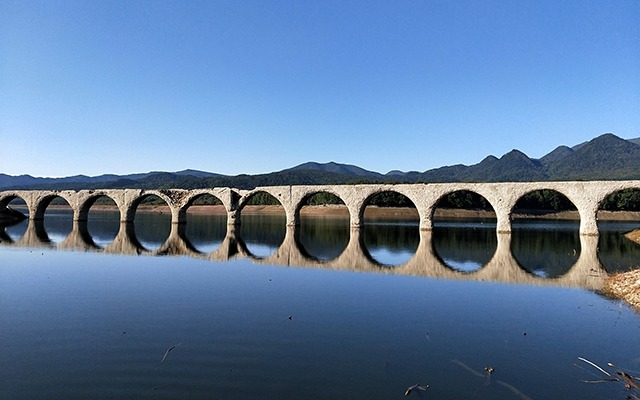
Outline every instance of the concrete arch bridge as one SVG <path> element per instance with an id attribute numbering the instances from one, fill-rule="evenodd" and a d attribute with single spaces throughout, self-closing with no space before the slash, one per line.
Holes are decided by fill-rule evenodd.
<path id="1" fill-rule="evenodd" d="M 392 192 L 406 196 L 416 207 L 420 220 L 420 229 L 427 231 L 433 229 L 433 215 L 439 200 L 451 193 L 462 191 L 473 192 L 485 198 L 496 213 L 497 233 L 508 233 L 512 231 L 511 219 L 515 204 L 526 194 L 539 190 L 553 190 L 567 197 L 576 207 L 580 216 L 580 235 L 598 235 L 597 214 L 600 205 L 609 195 L 625 189 L 640 189 L 640 180 L 628 181 L 520 182 L 476 183 L 383 184 L 270 186 L 246 190 L 225 187 L 187 190 L 181 189 L 153 190 L 134 189 L 72 190 L 59 191 L 53 190 L 10 190 L 0 192 L 0 210 L 16 198 L 24 200 L 29 211 L 29 218 L 33 220 L 43 219 L 45 211 L 53 199 L 59 197 L 67 201 L 73 210 L 74 221 L 86 221 L 91 207 L 98 199 L 104 196 L 113 200 L 119 209 L 121 222 L 133 222 L 138 205 L 148 196 L 155 195 L 165 201 L 171 212 L 172 224 L 186 223 L 186 211 L 200 196 L 211 195 L 220 200 L 226 210 L 228 225 L 240 224 L 243 209 L 254 195 L 262 192 L 270 194 L 278 200 L 284 208 L 287 226 L 298 226 L 300 221 L 300 211 L 308 198 L 318 193 L 331 193 L 341 199 L 349 211 L 351 228 L 362 228 L 365 207 L 372 198 L 379 193 Z"/>

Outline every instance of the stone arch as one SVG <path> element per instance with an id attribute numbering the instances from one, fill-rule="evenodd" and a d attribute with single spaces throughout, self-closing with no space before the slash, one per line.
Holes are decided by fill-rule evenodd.
<path id="1" fill-rule="evenodd" d="M 28 228 L 28 224 L 25 220 L 29 218 L 29 205 L 26 199 L 18 193 L 6 192 L 4 193 L 0 193 L 0 214 L 7 213 L 7 219 L 0 218 L 0 242 L 12 243 L 24 236 Z M 20 210 L 13 209 L 10 204 L 13 200 L 19 200 L 25 203 L 27 216 Z M 22 207 L 22 204 L 17 205 Z"/>
<path id="2" fill-rule="evenodd" d="M 139 244 L 140 248 L 147 252 L 156 253 L 162 248 L 164 243 L 169 239 L 175 220 L 176 208 L 171 197 L 163 191 L 143 191 L 133 198 L 128 209 L 130 212 L 128 219 L 132 228 L 131 232 L 132 242 Z M 137 215 L 138 208 L 143 201 L 151 196 L 159 198 L 164 204 L 159 207 L 168 206 L 170 212 L 166 213 L 162 210 L 153 210 L 143 215 Z"/>
<path id="3" fill-rule="evenodd" d="M 609 273 L 622 272 L 640 264 L 640 187 L 623 187 L 608 191 L 598 205 L 597 216 L 597 226 L 599 234 L 598 241 L 598 257 L 604 268 Z"/>
<path id="4" fill-rule="evenodd" d="M 216 250 L 223 243 L 229 229 L 229 210 L 220 193 L 212 190 L 201 189 L 199 190 L 190 191 L 183 201 L 179 209 L 179 236 L 182 241 L 186 243 L 191 250 L 203 254 L 208 254 Z M 206 212 L 199 212 L 189 213 L 190 208 L 194 206 L 198 207 L 198 200 L 212 200 L 206 202 L 207 206 L 223 207 L 215 210 L 206 209 Z"/>
<path id="5" fill-rule="evenodd" d="M 277 187 L 260 187 L 244 193 L 238 200 L 236 209 L 235 210 L 235 223 L 239 224 L 241 220 L 241 216 L 242 212 L 249 202 L 257 195 L 264 193 L 269 195 L 275 199 L 284 210 L 286 218 L 286 225 L 294 226 L 295 225 L 293 208 L 290 205 L 290 187 Z"/>
<path id="6" fill-rule="evenodd" d="M 313 188 L 305 193 L 300 199 L 294 206 L 294 217 L 297 224 L 300 220 L 300 210 L 307 204 L 305 204 L 309 199 L 318 194 L 327 193 L 332 195 L 336 197 L 340 200 L 342 204 L 346 206 L 346 204 L 340 193 L 336 191 L 329 188 Z"/>
<path id="7" fill-rule="evenodd" d="M 259 187 L 247 192 L 239 199 L 238 204 L 238 210 L 242 210 L 248 203 L 253 198 L 257 195 L 261 193 L 265 193 L 273 197 L 279 202 L 281 206 L 286 208 L 287 203 L 285 199 L 285 195 L 283 192 L 282 187 Z"/>
<path id="8" fill-rule="evenodd" d="M 600 210 L 605 203 L 607 201 L 613 196 L 620 194 L 626 191 L 633 191 L 635 196 L 635 192 L 640 192 L 640 183 L 635 185 L 631 184 L 632 185 L 624 185 L 623 187 L 615 188 L 610 189 L 603 193 L 602 198 L 598 202 L 598 209 Z"/>
<path id="9" fill-rule="evenodd" d="M 10 203 L 15 200 L 23 201 L 27 209 L 27 215 L 20 213 L 24 217 L 20 217 L 19 211 L 13 210 L 8 211 L 12 213 L 15 211 L 17 217 L 22 218 L 25 217 L 25 218 L 29 216 L 30 209 L 29 204 L 24 196 L 19 193 L 15 192 L 4 192 L 0 194 L 0 210 L 8 208 Z"/>
<path id="10" fill-rule="evenodd" d="M 289 187 L 261 187 L 245 193 L 240 199 L 238 204 L 236 220 L 242 218 L 242 222 L 239 227 L 236 237 L 243 242 L 247 253 L 252 255 L 258 259 L 264 259 L 270 257 L 277 252 L 277 249 L 281 247 L 286 237 L 286 226 L 291 225 L 292 211 L 288 203 L 289 195 Z M 263 193 L 272 197 L 284 211 L 285 220 L 281 223 L 278 219 L 282 218 L 282 214 L 255 214 L 248 218 L 246 208 L 254 197 Z M 277 221 L 274 225 L 274 220 Z"/>
<path id="11" fill-rule="evenodd" d="M 152 190 L 150 191 L 144 191 L 135 196 L 130 202 L 126 210 L 125 221 L 130 222 L 134 221 L 137 208 L 143 200 L 151 196 L 156 196 L 163 200 L 171 210 L 172 218 L 172 222 L 177 222 L 177 218 L 174 218 L 174 205 L 172 199 L 161 191 Z"/>
<path id="12" fill-rule="evenodd" d="M 204 191 L 193 191 L 189 193 L 189 195 L 180 210 L 185 210 L 194 204 L 194 202 L 201 198 L 206 196 L 210 196 L 216 199 L 225 209 L 225 211 L 229 211 L 218 194 L 212 191 L 202 190 Z"/>
<path id="13" fill-rule="evenodd" d="M 429 210 L 431 222 L 439 218 L 438 224 L 432 225 L 431 249 L 432 253 L 443 266 L 452 271 L 462 274 L 471 274 L 484 268 L 495 256 L 498 247 L 497 218 L 497 213 L 492 202 L 479 187 L 472 185 L 460 185 L 449 187 L 440 193 Z M 448 211 L 442 211 L 436 216 L 439 209 Z"/>
<path id="14" fill-rule="evenodd" d="M 43 220 L 46 210 L 52 201 L 57 197 L 58 197 L 66 201 L 73 210 L 74 199 L 66 193 L 60 192 L 47 192 L 40 197 L 40 198 L 36 200 L 35 205 L 35 211 L 33 217 L 30 215 L 31 219 L 39 220 Z"/>
<path id="15" fill-rule="evenodd" d="M 75 208 L 76 192 L 66 191 L 43 191 L 35 198 L 32 205 L 36 211 L 30 213 L 30 220 L 33 220 L 42 240 L 57 245 L 63 243 L 71 234 L 73 230 L 73 218 L 75 214 Z M 47 216 L 51 203 L 57 199 L 62 199 L 67 205 L 56 211 L 50 211 L 51 215 Z"/>
<path id="16" fill-rule="evenodd" d="M 16 199 L 19 199 L 25 202 L 26 205 L 27 201 L 21 194 L 20 194 L 16 192 L 2 192 L 0 195 L 0 207 L 5 207 L 12 201 Z"/>
<path id="17" fill-rule="evenodd" d="M 420 193 L 416 191 L 411 191 L 407 185 L 385 185 L 369 191 L 365 197 L 359 210 L 359 217 L 362 222 L 361 227 L 360 244 L 366 257 L 376 264 L 387 268 L 392 267 L 396 268 L 406 264 L 416 255 L 420 241 L 420 225 L 423 218 L 419 207 Z M 374 205 L 375 198 L 388 203 L 388 209 L 384 204 L 380 206 L 381 213 L 377 215 L 372 212 L 373 208 L 367 211 L 367 207 Z M 388 195 L 385 200 L 384 195 Z"/>
<path id="18" fill-rule="evenodd" d="M 512 223 L 513 227 L 510 247 L 514 258 L 522 269 L 541 278 L 557 278 L 567 273 L 579 258 L 582 251 L 580 237 L 584 215 L 584 209 L 572 188 L 564 189 L 561 184 L 539 185 L 535 187 L 530 187 L 519 195 L 512 208 Z M 563 217 L 557 212 L 576 212 L 578 220 L 574 216 Z M 546 204 L 551 204 L 551 208 L 538 208 Z M 538 192 L 536 197 L 527 198 L 527 196 Z"/>
<path id="19" fill-rule="evenodd" d="M 301 255 L 309 259 L 322 263 L 335 259 L 344 252 L 349 242 L 350 232 L 349 226 L 350 218 L 350 213 L 348 208 L 338 192 L 329 188 L 323 188 L 317 189 L 313 188 L 304 193 L 295 206 L 295 231 L 293 235 L 296 247 Z M 329 223 L 324 223 L 328 220 L 307 219 L 305 223 L 302 222 L 303 208 L 307 206 L 307 202 L 316 196 L 325 194 L 333 196 L 338 203 L 331 203 L 331 208 L 326 208 L 327 204 L 315 205 L 322 211 L 312 216 L 327 216 L 333 220 Z"/>
<path id="20" fill-rule="evenodd" d="M 217 200 L 224 208 L 225 212 L 228 214 L 230 211 L 228 206 L 225 202 L 220 193 L 212 190 L 203 189 L 201 190 L 193 190 L 189 191 L 187 195 L 182 202 L 178 207 L 178 223 L 182 223 L 186 222 L 186 214 L 188 209 L 199 199 L 208 196 L 210 196 Z"/>
<path id="21" fill-rule="evenodd" d="M 570 191 L 565 190 L 561 187 L 554 185 L 544 186 L 546 185 L 541 185 L 541 186 L 528 189 L 519 193 L 510 209 L 510 215 L 513 219 L 513 214 L 516 209 L 517 205 L 528 195 L 538 192 L 546 192 L 544 191 L 554 192 L 561 195 L 569 201 L 571 206 L 580 212 L 581 199 L 574 197 L 574 193 Z"/>
<path id="22" fill-rule="evenodd" d="M 74 215 L 75 225 L 77 228 L 78 238 L 82 239 L 87 245 L 99 248 L 104 248 L 110 244 L 116 237 L 119 229 L 119 225 L 123 218 L 122 205 L 118 196 L 118 191 L 91 190 L 87 191 L 82 191 L 78 193 L 77 204 Z M 117 218 L 115 215 L 103 214 L 96 221 L 96 216 L 90 217 L 92 208 L 99 199 L 106 199 L 115 205 Z"/>
<path id="23" fill-rule="evenodd" d="M 358 208 L 358 219 L 362 225 L 363 224 L 366 208 L 376 196 L 386 193 L 391 193 L 401 195 L 410 201 L 418 214 L 418 219 L 422 222 L 424 211 L 419 207 L 420 203 L 420 199 L 416 193 L 408 188 L 407 185 L 389 185 L 387 186 L 383 186 L 377 187 L 367 193 Z"/>
<path id="24" fill-rule="evenodd" d="M 443 201 L 455 201 L 452 199 L 448 199 L 448 195 L 449 196 L 456 193 L 469 193 L 471 197 L 477 196 L 481 199 L 467 199 L 470 201 L 484 201 L 494 214 L 496 214 L 495 208 L 490 199 L 488 198 L 479 191 L 475 190 L 475 188 L 467 188 L 462 186 L 457 188 L 452 188 L 441 193 L 439 195 L 428 211 L 429 213 L 429 218 L 433 220 L 437 208 L 443 204 Z M 456 207 L 454 208 L 465 209 L 462 207 Z M 460 201 L 464 203 L 464 200 Z"/>
<path id="25" fill-rule="evenodd" d="M 99 198 L 105 197 L 113 201 L 118 208 L 120 214 L 120 218 L 122 219 L 121 204 L 118 203 L 118 199 L 111 195 L 105 191 L 96 191 L 98 192 L 93 192 L 83 199 L 79 200 L 77 208 L 76 215 L 74 219 L 78 221 L 87 221 L 90 209 L 95 203 Z"/>

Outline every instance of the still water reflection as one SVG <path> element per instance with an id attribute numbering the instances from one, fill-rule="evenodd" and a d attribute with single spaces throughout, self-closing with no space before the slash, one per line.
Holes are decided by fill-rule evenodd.
<path id="1" fill-rule="evenodd" d="M 517 227 L 507 239 L 497 236 L 492 221 L 440 221 L 428 236 L 412 224 L 371 224 L 359 233 L 351 232 L 346 221 L 309 218 L 292 234 L 280 217 L 243 216 L 243 225 L 233 232 L 219 216 L 193 216 L 179 234 L 162 216 L 151 214 L 124 230 L 137 243 L 130 254 L 188 254 L 192 256 L 141 257 L 111 254 L 106 249 L 125 246 L 118 218 L 107 214 L 90 220 L 76 242 L 70 239 L 76 230 L 69 216 L 50 217 L 36 230 L 25 222 L 3 229 L 0 250 L 0 383 L 3 398 L 20 399 L 94 398 L 203 399 L 215 398 L 264 399 L 402 398 L 406 388 L 419 382 L 431 387 L 411 397 L 447 399 L 547 399 L 551 398 L 622 399 L 630 393 L 617 383 L 585 384 L 600 372 L 577 360 L 583 356 L 605 367 L 609 361 L 626 370 L 640 370 L 640 317 L 621 303 L 609 300 L 580 286 L 572 288 L 546 286 L 544 282 L 562 282 L 576 274 L 588 275 L 591 268 L 611 270 L 640 264 L 638 247 L 619 235 L 629 224 L 608 224 L 598 244 L 579 237 L 576 224 L 536 223 Z M 513 259 L 517 270 L 508 272 L 530 283 L 511 283 L 502 276 Z M 88 251 L 59 251 L 70 243 L 83 243 Z M 433 269 L 447 280 L 424 274 L 428 263 Z M 213 261 L 218 254 L 226 254 L 226 262 Z M 577 261 L 591 260 L 586 270 Z M 492 367 L 496 371 L 489 376 L 483 368 Z"/>

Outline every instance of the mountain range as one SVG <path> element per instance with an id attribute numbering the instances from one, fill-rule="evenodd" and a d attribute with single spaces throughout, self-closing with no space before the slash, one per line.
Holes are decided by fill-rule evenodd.
<path id="1" fill-rule="evenodd" d="M 555 180 L 625 180 L 640 179 L 640 138 L 626 140 L 609 133 L 572 147 L 560 146 L 539 159 L 534 159 L 515 149 L 498 158 L 491 155 L 474 165 L 452 165 L 420 172 L 415 171 L 405 172 L 395 170 L 384 174 L 367 170 L 356 166 L 332 162 L 326 163 L 309 162 L 284 170 L 267 174 L 231 176 L 195 170 L 187 170 L 175 172 L 154 172 L 123 175 L 108 174 L 92 177 L 81 175 L 59 178 L 43 178 L 27 175 L 13 176 L 0 173 L 0 190 L 15 189 L 71 189 L 122 188 L 178 188 L 233 187 L 249 189 L 258 186 L 276 185 L 374 183 L 463 182 L 538 181 Z"/>

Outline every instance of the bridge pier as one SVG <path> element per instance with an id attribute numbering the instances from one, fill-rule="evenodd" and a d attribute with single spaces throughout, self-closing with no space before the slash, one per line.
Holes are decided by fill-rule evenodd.
<path id="1" fill-rule="evenodd" d="M 585 235 L 590 236 L 599 236 L 599 230 L 597 224 L 597 208 L 594 210 L 584 209 L 580 211 L 580 235 L 583 236 Z"/>
<path id="2" fill-rule="evenodd" d="M 227 225 L 232 227 L 241 225 L 241 215 L 240 210 L 236 209 L 232 210 L 227 212 Z"/>

